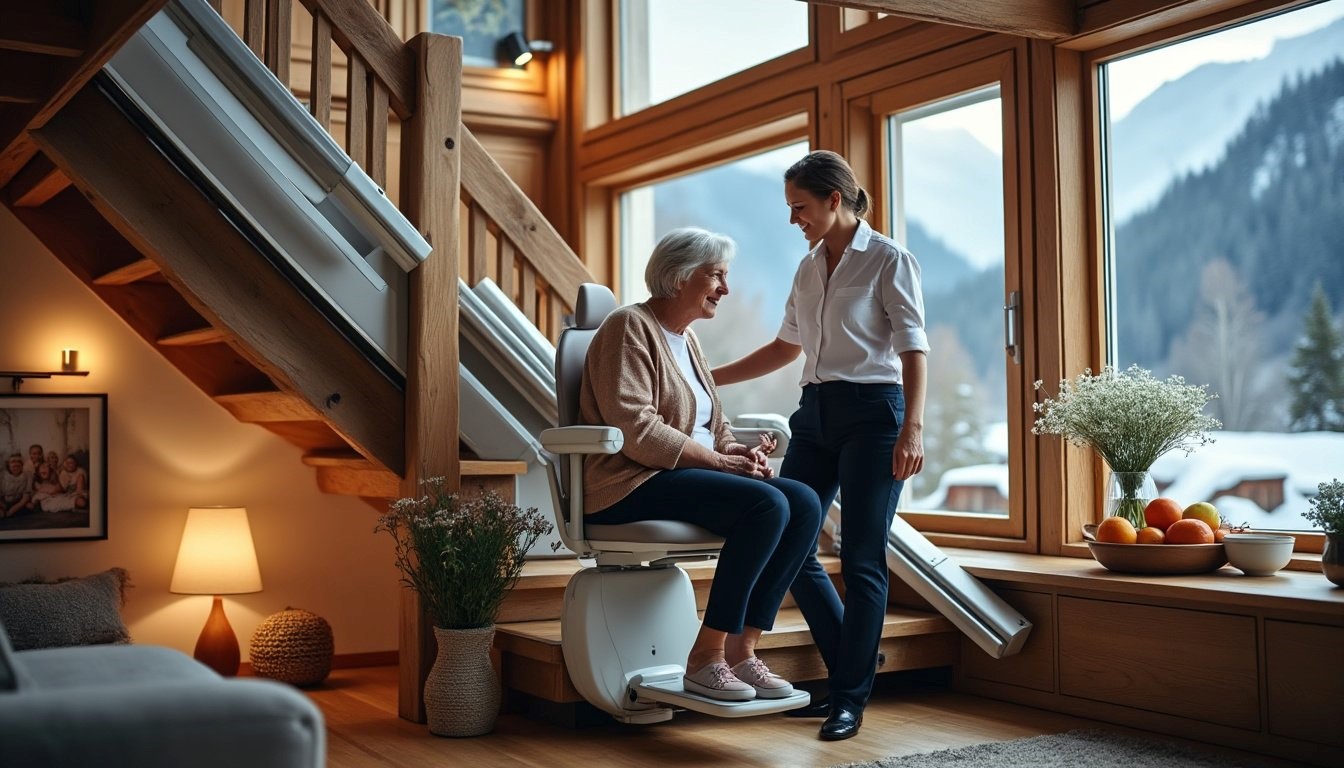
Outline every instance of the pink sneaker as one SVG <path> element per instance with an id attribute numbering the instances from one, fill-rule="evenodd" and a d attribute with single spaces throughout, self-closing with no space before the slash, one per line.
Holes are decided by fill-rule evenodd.
<path id="1" fill-rule="evenodd" d="M 688 673 L 683 676 L 683 686 L 686 691 L 699 694 L 710 698 L 727 701 L 742 701 L 754 699 L 757 694 L 756 689 L 736 677 L 724 661 L 715 661 L 692 673 Z"/>
<path id="2" fill-rule="evenodd" d="M 768 699 L 784 698 L 793 694 L 794 689 L 790 682 L 770 671 L 767 665 L 757 657 L 753 656 L 748 658 L 731 668 L 732 674 L 743 682 L 753 687 L 758 697 Z"/>

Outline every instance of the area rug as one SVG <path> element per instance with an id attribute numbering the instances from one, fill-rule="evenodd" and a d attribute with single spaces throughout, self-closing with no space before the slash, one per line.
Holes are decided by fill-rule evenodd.
<path id="1" fill-rule="evenodd" d="M 1268 764 L 1200 750 L 1154 737 L 1148 738 L 1100 730 L 1078 730 L 1064 733 L 1002 742 L 994 742 L 955 748 L 929 753 L 888 757 L 874 761 L 847 763 L 833 768 L 1169 768 L 1262 768 Z"/>

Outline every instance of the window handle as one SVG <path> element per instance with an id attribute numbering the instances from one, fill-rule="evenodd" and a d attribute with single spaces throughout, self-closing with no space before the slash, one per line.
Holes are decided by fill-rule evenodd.
<path id="1" fill-rule="evenodd" d="M 1004 315 L 1004 327 L 1005 351 L 1012 359 L 1014 363 L 1020 365 L 1022 361 L 1022 353 L 1019 328 L 1020 318 L 1021 294 L 1019 290 L 1009 291 L 1007 302 L 1003 307 Z"/>

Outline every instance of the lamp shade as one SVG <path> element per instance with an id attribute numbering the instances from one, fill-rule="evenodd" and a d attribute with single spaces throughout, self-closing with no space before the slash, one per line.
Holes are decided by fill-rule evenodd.
<path id="1" fill-rule="evenodd" d="M 263 588 L 245 507 L 202 507 L 189 510 L 170 587 L 172 593 L 217 595 L 257 592 Z"/>

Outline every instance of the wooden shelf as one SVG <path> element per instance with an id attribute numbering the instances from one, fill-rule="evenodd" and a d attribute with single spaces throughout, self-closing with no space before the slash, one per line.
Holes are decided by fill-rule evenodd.
<path id="1" fill-rule="evenodd" d="M 89 375 L 90 371 L 0 371 L 0 378 L 10 378 L 12 382 L 12 390 L 18 392 L 24 379 L 47 379 L 57 376 L 76 376 L 85 377 Z"/>

